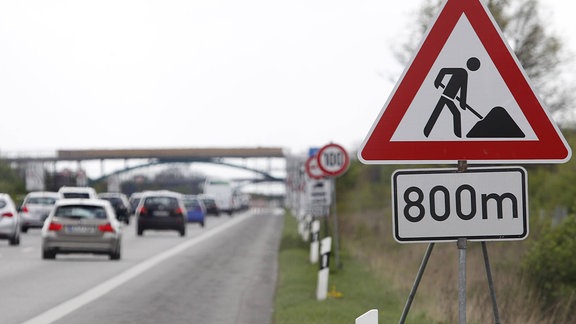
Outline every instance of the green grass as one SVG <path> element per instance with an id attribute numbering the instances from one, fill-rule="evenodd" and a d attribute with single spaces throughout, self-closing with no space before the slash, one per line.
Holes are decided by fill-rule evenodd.
<path id="1" fill-rule="evenodd" d="M 334 258 L 330 259 L 331 269 L 329 280 L 329 291 L 333 289 L 344 294 L 339 298 L 329 297 L 323 301 L 317 301 L 316 296 L 316 287 L 319 265 L 309 263 L 309 243 L 303 242 L 297 232 L 297 220 L 287 213 L 279 255 L 279 270 L 277 291 L 275 301 L 274 324 L 308 324 L 319 323 L 336 324 L 340 323 L 353 324 L 357 317 L 374 308 L 379 310 L 379 324 L 388 323 L 397 323 L 400 318 L 407 296 L 401 296 L 392 290 L 389 284 L 379 281 L 368 271 L 367 267 L 348 255 L 345 251 L 341 251 L 340 258 L 343 268 L 335 270 Z M 410 323 L 429 323 L 424 318 L 414 319 L 414 314 L 410 313 Z"/>

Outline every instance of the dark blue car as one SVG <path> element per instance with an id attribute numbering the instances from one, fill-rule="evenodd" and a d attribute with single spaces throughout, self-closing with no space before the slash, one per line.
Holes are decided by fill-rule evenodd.
<path id="1" fill-rule="evenodd" d="M 194 196 L 184 196 L 184 204 L 187 211 L 187 221 L 190 223 L 199 223 L 203 228 L 205 225 L 206 209 L 202 201 L 198 197 Z"/>

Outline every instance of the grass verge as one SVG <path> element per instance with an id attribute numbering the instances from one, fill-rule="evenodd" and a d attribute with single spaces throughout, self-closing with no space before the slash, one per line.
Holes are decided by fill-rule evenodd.
<path id="1" fill-rule="evenodd" d="M 407 296 L 401 296 L 391 289 L 392 285 L 383 282 L 370 273 L 367 267 L 344 251 L 340 251 L 340 259 L 343 267 L 337 270 L 332 259 L 330 263 L 329 291 L 334 291 L 342 293 L 341 298 L 329 297 L 323 301 L 316 300 L 316 287 L 319 265 L 309 263 L 309 243 L 303 242 L 297 232 L 297 220 L 287 213 L 279 253 L 279 267 L 277 291 L 275 301 L 274 324 L 312 324 L 316 323 L 343 324 L 353 324 L 356 318 L 371 309 L 379 309 L 379 323 L 397 323 L 401 315 Z M 421 315 L 411 314 L 411 323 L 430 323 Z"/>

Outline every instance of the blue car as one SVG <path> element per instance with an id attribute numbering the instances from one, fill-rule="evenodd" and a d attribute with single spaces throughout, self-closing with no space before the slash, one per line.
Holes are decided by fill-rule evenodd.
<path id="1" fill-rule="evenodd" d="M 201 199 L 195 196 L 184 196 L 184 204 L 187 211 L 187 221 L 190 223 L 199 223 L 203 228 L 205 225 L 206 209 Z"/>

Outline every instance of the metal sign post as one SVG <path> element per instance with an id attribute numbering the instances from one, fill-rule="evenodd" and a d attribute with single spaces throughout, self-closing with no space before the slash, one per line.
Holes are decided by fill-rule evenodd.
<path id="1" fill-rule="evenodd" d="M 457 242 L 457 246 L 459 251 L 459 274 L 458 285 L 459 307 L 459 324 L 466 324 L 466 260 L 467 238 L 459 238 Z M 458 172 L 466 172 L 467 168 L 467 161 L 460 160 L 458 163 Z"/>
<path id="2" fill-rule="evenodd" d="M 341 146 L 333 142 L 322 147 L 318 152 L 316 156 L 318 168 L 322 171 L 325 176 L 330 178 L 331 202 L 330 206 L 331 206 L 330 210 L 333 220 L 334 253 L 335 257 L 336 266 L 338 269 L 342 268 L 339 251 L 339 238 L 338 221 L 336 203 L 336 186 L 335 177 L 339 176 L 345 172 L 348 168 L 350 163 L 350 159 L 346 150 Z"/>
<path id="3" fill-rule="evenodd" d="M 458 286 L 459 308 L 459 324 L 466 324 L 466 263 L 468 238 L 457 238 L 457 245 L 459 252 L 459 260 L 458 265 L 459 269 Z M 434 245 L 433 241 L 428 246 L 411 291 L 405 306 L 401 317 L 399 323 L 403 324 L 405 321 L 425 269 Z M 487 278 L 492 302 L 495 323 L 499 324 L 500 322 L 498 309 L 494 287 L 487 250 L 485 241 L 481 241 Z M 458 161 L 458 172 L 464 173 L 468 170 L 466 161 Z"/>
<path id="4" fill-rule="evenodd" d="M 460 253 L 459 258 L 459 323 L 466 323 L 466 318 L 466 257 L 467 239 L 460 239 L 457 244 Z M 400 324 L 404 324 L 414 298 L 418 287 L 426 267 L 435 243 L 430 243 L 425 253 L 420 267 L 399 321 Z M 500 320 L 498 307 L 495 293 L 494 284 L 491 272 L 490 264 L 485 241 L 481 241 L 487 278 L 492 302 L 494 321 L 495 324 L 501 324 Z"/>
<path id="5" fill-rule="evenodd" d="M 342 264 L 340 259 L 339 246 L 339 239 L 338 218 L 336 204 L 336 187 L 335 178 L 331 178 L 331 183 L 332 199 L 331 203 L 332 205 L 331 209 L 333 218 L 333 230 L 334 244 L 335 248 L 334 249 L 335 263 L 337 268 L 340 269 L 342 268 Z"/>
<path id="6" fill-rule="evenodd" d="M 459 274 L 458 285 L 459 307 L 459 324 L 466 324 L 466 259 L 467 239 L 462 238 L 458 240 L 457 245 L 459 252 Z"/>

